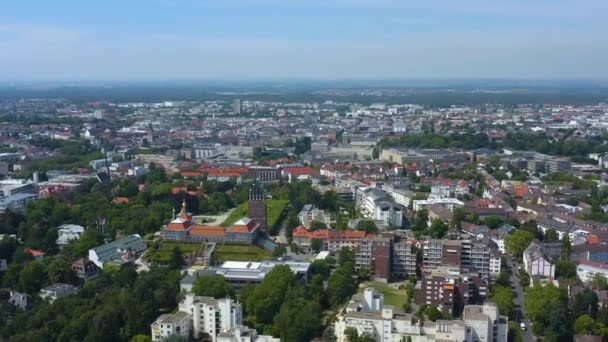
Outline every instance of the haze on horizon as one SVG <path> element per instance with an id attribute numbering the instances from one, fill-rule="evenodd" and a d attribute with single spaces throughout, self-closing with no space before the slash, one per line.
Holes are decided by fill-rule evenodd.
<path id="1" fill-rule="evenodd" d="M 498 0 L 494 1 L 474 0 L 246 0 L 108 0 L 96 2 L 69 0 L 7 0 L 0 3 L 0 81 L 49 80 L 109 80 L 212 79 L 216 80 L 291 79 L 392 79 L 435 78 L 582 79 L 608 80 L 608 2 L 601 0 Z"/>

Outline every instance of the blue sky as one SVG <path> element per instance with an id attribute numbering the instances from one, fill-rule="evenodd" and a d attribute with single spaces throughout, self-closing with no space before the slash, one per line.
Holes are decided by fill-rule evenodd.
<path id="1" fill-rule="evenodd" d="M 33 80 L 105 80 L 222 79 L 240 80 L 263 79 L 380 79 L 423 78 L 505 78 L 550 79 L 569 78 L 608 79 L 608 0 L 265 0 L 1 0 L 0 5 L 0 81 Z"/>

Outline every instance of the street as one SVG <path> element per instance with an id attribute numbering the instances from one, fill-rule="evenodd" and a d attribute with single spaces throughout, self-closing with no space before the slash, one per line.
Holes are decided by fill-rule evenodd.
<path id="1" fill-rule="evenodd" d="M 511 287 L 514 291 L 514 296 L 513 300 L 515 307 L 515 320 L 518 324 L 523 321 L 526 325 L 527 328 L 526 331 L 522 331 L 523 341 L 527 342 L 535 340 L 531 330 L 531 325 L 529 319 L 526 318 L 525 308 L 523 303 L 524 297 L 524 293 L 519 281 L 518 270 L 518 266 L 512 262 L 511 258 L 507 258 L 507 265 L 510 270 L 510 277 Z"/>

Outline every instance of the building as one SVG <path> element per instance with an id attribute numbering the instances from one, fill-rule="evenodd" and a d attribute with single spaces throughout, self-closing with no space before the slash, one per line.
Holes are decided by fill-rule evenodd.
<path id="1" fill-rule="evenodd" d="M 248 175 L 252 178 L 258 181 L 263 182 L 270 182 L 278 180 L 279 176 L 279 170 L 275 168 L 268 166 L 250 166 L 248 169 Z"/>
<path id="2" fill-rule="evenodd" d="M 546 168 L 548 173 L 566 172 L 570 172 L 572 169 L 571 162 L 569 159 L 557 158 L 553 158 L 546 163 Z"/>
<path id="3" fill-rule="evenodd" d="M 152 341 L 162 341 L 173 335 L 181 336 L 189 338 L 192 331 L 192 322 L 193 324 L 192 316 L 187 312 L 179 311 L 173 314 L 164 314 L 158 317 L 151 325 Z"/>
<path id="4" fill-rule="evenodd" d="M 463 320 L 439 320 L 435 322 L 422 321 L 412 314 L 404 313 L 390 305 L 385 305 L 383 295 L 371 288 L 366 288 L 363 293 L 353 296 L 350 302 L 338 315 L 334 329 L 338 342 L 348 342 L 348 338 L 344 332 L 349 328 L 357 330 L 359 336 L 366 335 L 378 342 L 400 341 L 425 342 L 438 341 L 465 342 L 507 342 L 507 317 L 499 316 L 497 306 L 493 303 L 487 303 L 483 305 L 471 305 L 465 306 Z"/>
<path id="5" fill-rule="evenodd" d="M 403 210 L 401 206 L 391 201 L 381 201 L 375 204 L 374 211 L 373 220 L 379 220 L 384 222 L 385 226 L 389 226 L 401 228 L 403 224 Z"/>
<path id="6" fill-rule="evenodd" d="M 355 249 L 355 267 L 357 270 L 362 269 L 367 269 L 370 275 L 377 281 L 383 281 L 387 282 L 396 279 L 404 279 L 413 274 L 415 275 L 417 262 L 416 257 L 416 250 L 411 240 L 402 240 L 397 242 L 393 236 L 388 237 L 370 237 L 362 238 L 360 243 Z"/>
<path id="7" fill-rule="evenodd" d="M 233 98 L 232 109 L 232 110 L 235 115 L 239 115 L 241 112 L 241 103 L 240 99 L 236 98 L 234 100 Z"/>
<path id="8" fill-rule="evenodd" d="M 209 336 L 213 342 L 217 342 L 217 335 L 223 331 L 229 330 L 234 327 L 242 325 L 242 308 L 241 304 L 228 298 L 224 299 L 215 299 L 211 297 L 202 297 L 187 293 L 185 299 L 179 303 L 179 311 L 189 313 L 191 317 L 192 336 L 197 339 L 205 336 Z"/>
<path id="9" fill-rule="evenodd" d="M 577 275 L 581 281 L 585 283 L 590 281 L 597 273 L 603 276 L 608 279 L 608 264 L 604 263 L 586 260 L 577 260 Z"/>
<path id="10" fill-rule="evenodd" d="M 124 264 L 122 263 L 132 262 L 148 248 L 142 238 L 136 234 L 132 235 L 126 236 L 109 243 L 97 247 L 89 250 L 88 259 L 101 269 L 105 263 Z"/>
<path id="11" fill-rule="evenodd" d="M 88 259 L 89 258 L 84 257 L 77 260 L 72 263 L 72 269 L 80 279 L 87 280 L 93 279 L 99 275 L 100 270 L 95 263 Z"/>
<path id="12" fill-rule="evenodd" d="M 526 249 L 523 254 L 523 261 L 524 269 L 531 278 L 544 279 L 548 278 L 553 279 L 555 276 L 555 266 L 553 262 L 553 258 L 550 256 L 541 243 L 537 241 L 533 241 Z"/>
<path id="13" fill-rule="evenodd" d="M 81 236 L 84 232 L 85 228 L 79 225 L 71 224 L 63 224 L 57 228 L 58 230 L 58 237 L 56 243 L 60 249 L 67 245 L 71 241 L 79 240 Z"/>
<path id="14" fill-rule="evenodd" d="M 435 307 L 446 315 L 459 316 L 464 305 L 473 304 L 481 304 L 489 294 L 489 279 L 481 277 L 479 273 L 463 273 L 458 267 L 441 266 L 429 271 L 423 272 L 420 288 L 416 290 L 416 303 L 420 305 L 427 305 Z"/>
<path id="15" fill-rule="evenodd" d="M 501 265 L 499 255 L 492 252 L 488 246 L 481 242 L 474 242 L 470 240 L 448 240 L 430 239 L 425 242 L 423 248 L 423 263 L 422 268 L 423 272 L 435 269 L 441 266 L 448 266 L 457 268 L 465 272 L 473 272 L 481 274 L 485 278 L 489 278 L 491 274 L 499 274 Z"/>
<path id="16" fill-rule="evenodd" d="M 256 329 L 251 329 L 245 326 L 237 326 L 229 330 L 221 332 L 217 337 L 217 342 L 280 342 L 280 338 L 275 338 L 271 336 L 262 335 L 258 335 Z"/>
<path id="17" fill-rule="evenodd" d="M 32 308 L 34 303 L 32 299 L 29 294 L 15 291 L 11 291 L 10 294 L 10 298 L 8 299 L 8 303 L 12 305 L 21 310 L 26 311 Z"/>
<path id="18" fill-rule="evenodd" d="M 339 231 L 330 229 L 321 229 L 313 231 L 309 231 L 303 226 L 299 226 L 292 232 L 293 242 L 305 251 L 309 251 L 313 240 L 317 239 L 323 241 L 322 248 L 323 251 L 328 251 L 333 254 L 337 253 L 343 247 L 354 249 L 360 245 L 362 238 L 366 237 L 366 233 L 364 231 L 350 230 Z"/>
<path id="19" fill-rule="evenodd" d="M 223 265 L 208 267 L 192 276 L 185 276 L 180 283 L 180 289 L 183 291 L 191 291 L 192 285 L 198 276 L 222 276 L 228 284 L 235 288 L 240 288 L 246 285 L 255 285 L 259 283 L 264 279 L 265 275 L 278 265 L 285 265 L 289 267 L 297 278 L 303 279 L 304 281 L 308 281 L 310 274 L 310 263 L 306 262 L 286 261 L 243 262 L 231 261 L 227 261 L 222 264 Z"/>
<path id="20" fill-rule="evenodd" d="M 310 229 L 310 226 L 313 221 L 321 222 L 328 228 L 330 228 L 332 223 L 330 212 L 314 208 L 312 204 L 306 204 L 299 213 L 298 216 L 301 224 L 308 229 Z"/>
<path id="21" fill-rule="evenodd" d="M 161 235 L 164 240 L 175 241 L 195 242 L 224 243 L 228 242 L 232 243 L 253 244 L 257 239 L 260 233 L 260 224 L 248 218 L 242 218 L 233 225 L 229 227 L 197 225 L 193 222 L 192 217 L 186 212 L 186 204 L 184 200 L 180 213 L 176 216 L 166 225 L 161 229 Z M 259 210 L 254 213 L 259 215 Z"/>
<path id="22" fill-rule="evenodd" d="M 361 239 L 361 244 L 355 249 L 355 265 L 356 269 L 367 269 L 372 277 L 373 276 L 375 280 L 388 282 L 391 277 L 391 262 L 392 240 L 388 238 L 378 237 Z"/>
<path id="23" fill-rule="evenodd" d="M 266 191 L 262 183 L 256 182 L 249 191 L 248 212 L 248 216 L 263 229 L 267 229 L 267 218 L 266 195 Z"/>
<path id="24" fill-rule="evenodd" d="M 56 300 L 60 298 L 68 296 L 74 294 L 78 291 L 78 288 L 74 286 L 69 284 L 58 283 L 42 288 L 40 291 L 40 298 L 47 300 L 47 298 L 51 304 Z"/>

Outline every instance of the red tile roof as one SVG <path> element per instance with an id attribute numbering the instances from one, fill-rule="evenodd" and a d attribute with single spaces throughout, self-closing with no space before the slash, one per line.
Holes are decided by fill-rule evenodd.
<path id="1" fill-rule="evenodd" d="M 218 236 L 222 236 L 226 233 L 224 227 L 218 226 L 198 226 L 198 225 L 193 227 L 190 231 L 191 236 L 192 235 L 201 235 Z"/>
<path id="2" fill-rule="evenodd" d="M 318 172 L 317 170 L 307 167 L 288 167 L 283 169 L 284 172 L 293 175 L 300 175 L 317 174 Z"/>

